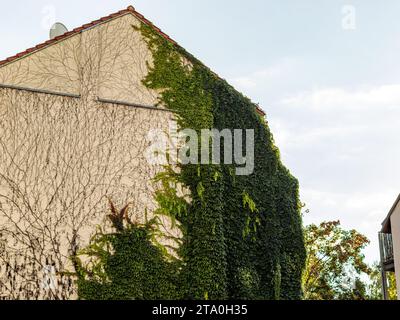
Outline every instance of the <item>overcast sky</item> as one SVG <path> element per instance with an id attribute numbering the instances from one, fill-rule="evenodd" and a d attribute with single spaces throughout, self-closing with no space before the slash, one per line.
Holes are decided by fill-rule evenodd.
<path id="1" fill-rule="evenodd" d="M 340 220 L 346 228 L 354 228 L 368 236 L 373 243 L 366 251 L 368 261 L 378 260 L 379 252 L 376 239 L 380 225 L 399 192 L 400 172 L 397 165 L 400 155 L 398 140 L 400 132 L 400 1 L 396 0 L 301 0 L 251 0 L 247 1 L 231 0 L 137 0 L 133 1 L 85 0 L 54 1 L 32 0 L 15 0 L 2 2 L 0 14 L 0 60 L 46 40 L 52 15 L 70 29 L 132 5 L 216 72 L 264 108 L 285 164 L 300 181 L 302 200 L 311 211 L 305 217 L 305 223 L 318 223 L 325 220 Z"/>

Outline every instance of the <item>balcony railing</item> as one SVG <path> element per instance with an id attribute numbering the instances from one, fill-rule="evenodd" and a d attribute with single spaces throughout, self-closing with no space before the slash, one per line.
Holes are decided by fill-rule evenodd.
<path id="1" fill-rule="evenodd" d="M 392 234 L 382 233 L 380 233 L 379 236 L 380 247 L 381 253 L 382 264 L 389 267 L 389 269 L 393 268 L 394 260 L 393 245 Z M 391 270 L 386 270 L 389 271 Z"/>

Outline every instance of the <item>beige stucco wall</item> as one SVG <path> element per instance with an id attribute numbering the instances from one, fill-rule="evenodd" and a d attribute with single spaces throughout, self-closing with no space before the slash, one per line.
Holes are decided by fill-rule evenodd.
<path id="1" fill-rule="evenodd" d="M 400 299 L 400 203 L 398 203 L 395 209 L 392 214 L 391 218 L 391 225 L 393 241 L 394 258 L 395 262 L 396 279 L 397 287 L 397 294 L 399 301 Z"/>
<path id="2" fill-rule="evenodd" d="M 59 43 L 29 55 L 21 59 L 1 67 L 0 68 L 0 84 L 14 85 L 32 88 L 50 90 L 67 93 L 76 94 L 80 94 L 80 76 L 79 67 L 81 52 L 81 35 L 77 35 Z"/>
<path id="3" fill-rule="evenodd" d="M 152 59 L 151 54 L 141 36 L 140 32 L 134 30 L 133 26 L 139 26 L 139 21 L 130 13 L 73 36 L 60 42 L 0 68 L 0 84 L 5 84 L 66 93 L 87 95 L 88 94 L 105 99 L 150 105 L 156 105 L 158 97 L 157 91 L 147 89 L 141 82 L 147 73 L 147 62 L 151 63 Z"/>
<path id="4" fill-rule="evenodd" d="M 43 288 L 43 267 L 54 264 L 55 272 L 66 271 L 70 266 L 69 257 L 74 245 L 85 246 L 95 230 L 96 224 L 101 223 L 107 213 L 107 197 L 112 198 L 119 207 L 131 202 L 131 214 L 134 219 L 144 220 L 145 211 L 152 212 L 156 207 L 153 197 L 156 186 L 152 179 L 163 167 L 148 163 L 145 153 L 151 142 L 147 135 L 150 130 L 168 131 L 170 123 L 174 120 L 172 113 L 166 111 L 130 107 L 117 104 L 99 103 L 96 98 L 124 101 L 135 104 L 152 105 L 157 103 L 158 93 L 144 87 L 141 81 L 147 73 L 146 60 L 151 64 L 151 55 L 139 32 L 135 31 L 132 25 L 138 25 L 136 18 L 128 14 L 79 34 L 27 57 L 0 68 L 0 84 L 12 85 L 82 95 L 76 98 L 11 89 L 0 88 L 0 298 L 74 298 L 74 288 L 69 279 L 58 276 L 59 286 L 55 289 Z M 168 221 L 164 221 L 168 230 Z"/>

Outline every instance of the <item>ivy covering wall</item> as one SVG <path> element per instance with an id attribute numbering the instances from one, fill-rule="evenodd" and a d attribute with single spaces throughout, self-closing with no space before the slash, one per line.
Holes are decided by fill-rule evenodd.
<path id="1" fill-rule="evenodd" d="M 183 237 L 177 241 L 179 259 L 172 258 L 151 239 L 153 227 L 128 225 L 109 235 L 102 235 L 99 247 L 97 237 L 93 242 L 95 250 L 90 250 L 89 255 L 105 257 L 95 269 L 87 270 L 78 263 L 79 287 L 80 297 L 84 299 L 229 299 L 298 299 L 302 298 L 301 279 L 305 261 L 305 252 L 297 181 L 283 165 L 267 124 L 257 112 L 254 104 L 188 53 L 160 36 L 150 27 L 144 24 L 136 30 L 141 33 L 153 55 L 153 62 L 149 67 L 149 73 L 143 81 L 146 87 L 161 91 L 160 103 L 177 114 L 179 127 L 197 130 L 208 129 L 255 129 L 255 172 L 249 176 L 236 176 L 234 165 L 180 165 L 179 172 L 169 169 L 157 177 L 163 188 L 155 195 L 160 207 L 156 214 L 169 216 L 181 229 Z M 179 196 L 173 184 L 182 183 L 191 193 L 191 201 Z M 115 294 L 109 289 L 122 281 Z M 149 270 L 143 266 L 151 266 Z"/>

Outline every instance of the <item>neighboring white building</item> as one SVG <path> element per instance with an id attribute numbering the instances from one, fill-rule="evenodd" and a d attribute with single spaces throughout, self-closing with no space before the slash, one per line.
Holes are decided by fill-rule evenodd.
<path id="1" fill-rule="evenodd" d="M 387 299 L 387 280 L 386 276 L 387 272 L 395 272 L 397 285 L 397 295 L 400 299 L 400 194 L 382 224 L 382 229 L 379 235 L 380 250 L 382 271 L 383 288 L 385 299 Z"/>

